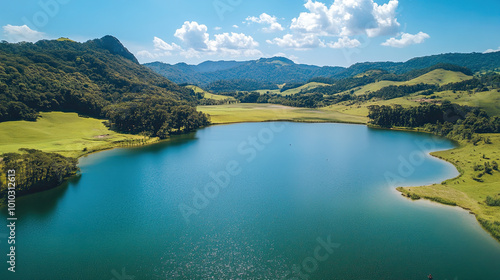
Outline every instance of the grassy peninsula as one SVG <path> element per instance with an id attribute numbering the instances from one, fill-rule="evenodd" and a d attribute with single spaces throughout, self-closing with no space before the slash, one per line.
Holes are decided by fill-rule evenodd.
<path id="1" fill-rule="evenodd" d="M 431 155 L 447 161 L 455 165 L 460 173 L 460 176 L 445 181 L 441 183 L 427 186 L 415 187 L 399 187 L 398 190 L 404 195 L 411 198 L 416 199 L 422 198 L 453 206 L 458 206 L 467 210 L 474 214 L 481 225 L 493 236 L 500 241 L 500 174 L 497 163 L 500 162 L 500 134 L 485 134 L 481 136 L 488 138 L 490 143 L 480 142 L 475 145 L 473 143 L 461 141 L 459 147 L 451 150 L 435 152 Z"/>

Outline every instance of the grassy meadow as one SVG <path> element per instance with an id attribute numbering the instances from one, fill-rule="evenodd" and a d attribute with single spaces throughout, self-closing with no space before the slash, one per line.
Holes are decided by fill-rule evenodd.
<path id="1" fill-rule="evenodd" d="M 474 167 L 478 165 L 484 166 L 486 162 L 492 163 L 493 161 L 500 162 L 500 134 L 485 134 L 484 137 L 491 139 L 491 144 L 487 144 L 483 141 L 474 146 L 472 143 L 461 143 L 460 147 L 452 150 L 442 151 L 432 153 L 432 155 L 447 161 L 455 165 L 461 174 L 459 177 L 445 181 L 439 184 L 435 184 L 428 186 L 398 188 L 404 195 L 415 198 L 424 198 L 446 204 L 459 206 L 470 211 L 474 214 L 483 227 L 491 233 L 494 237 L 500 241 L 500 206 L 489 206 L 484 202 L 488 196 L 495 197 L 500 197 L 500 172 L 497 170 L 492 170 L 491 174 L 486 173 L 481 176 L 482 171 L 475 171 Z"/>
<path id="2" fill-rule="evenodd" d="M 207 106 L 198 106 L 198 110 L 210 115 L 212 123 L 219 124 L 245 122 L 280 121 L 315 122 L 325 122 L 362 123 L 367 123 L 368 118 L 364 116 L 360 116 L 350 115 L 330 110 L 322 109 L 299 108 L 270 104 L 257 104 L 240 103 L 236 104 Z"/>
<path id="3" fill-rule="evenodd" d="M 110 130 L 103 124 L 103 120 L 80 117 L 75 113 L 51 112 L 49 113 L 41 113 L 41 117 L 35 122 L 23 121 L 13 121 L 0 123 L 0 153 L 16 152 L 21 148 L 37 149 L 46 152 L 55 152 L 67 156 L 77 157 L 90 152 L 109 148 L 121 145 L 129 145 L 155 140 L 151 139 L 146 140 L 143 136 L 121 134 Z"/>
<path id="4" fill-rule="evenodd" d="M 227 96 L 214 94 L 206 91 L 197 86 L 192 85 L 188 85 L 185 87 L 192 89 L 194 92 L 199 93 L 204 93 L 204 97 L 205 99 L 222 100 L 235 100 L 235 98 L 231 96 Z"/>

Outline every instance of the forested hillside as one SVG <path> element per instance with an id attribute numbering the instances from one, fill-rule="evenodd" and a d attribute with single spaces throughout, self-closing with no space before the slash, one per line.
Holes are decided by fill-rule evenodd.
<path id="1" fill-rule="evenodd" d="M 39 111 L 70 111 L 94 117 L 110 118 L 112 127 L 128 132 L 142 132 L 149 135 L 164 137 L 170 133 L 177 133 L 196 128 L 208 123 L 207 116 L 195 111 L 194 104 L 201 96 L 184 87 L 180 87 L 138 63 L 134 56 L 115 37 L 107 36 L 102 38 L 79 43 L 68 40 L 43 40 L 36 43 L 14 43 L 0 42 L 0 121 L 19 120 L 36 120 Z M 152 99 L 156 100 L 163 105 L 150 108 L 149 114 L 138 114 L 133 108 L 140 107 Z M 163 127 L 161 133 L 155 128 Z M 120 117 L 115 115 L 119 109 Z M 187 120 L 176 119 L 181 117 Z M 184 112 L 179 114 L 179 110 Z"/>
<path id="2" fill-rule="evenodd" d="M 234 80 L 247 80 L 260 82 L 259 89 L 274 89 L 269 84 L 279 85 L 285 83 L 304 83 L 317 77 L 340 79 L 353 77 L 371 70 L 381 70 L 389 74 L 403 74 L 412 72 L 413 75 L 418 74 L 418 70 L 424 69 L 440 64 L 450 64 L 469 69 L 473 73 L 500 70 L 500 52 L 483 54 L 479 53 L 462 54 L 458 53 L 443 54 L 416 58 L 403 62 L 368 62 L 355 64 L 347 68 L 341 67 L 322 67 L 310 65 L 297 64 L 290 60 L 282 57 L 264 58 L 258 60 L 237 62 L 233 61 L 205 62 L 198 65 L 190 65 L 183 63 L 172 65 L 159 62 L 149 63 L 144 65 L 160 74 L 177 83 L 188 83 L 200 86 L 205 89 L 217 91 L 224 91 L 213 86 L 224 84 L 234 84 Z M 255 90 L 255 82 L 248 87 L 239 90 Z"/>
<path id="3" fill-rule="evenodd" d="M 312 79 L 308 82 L 320 83 L 320 86 L 308 87 L 304 86 L 297 93 L 285 95 L 280 92 L 299 87 L 304 84 L 285 84 L 281 90 L 267 91 L 232 91 L 220 93 L 222 95 L 234 97 L 242 103 L 270 103 L 296 107 L 304 107 L 315 108 L 328 106 L 340 103 L 344 105 L 365 104 L 369 102 L 399 98 L 413 96 L 415 106 L 422 102 L 440 102 L 444 99 L 442 92 L 453 92 L 457 97 L 467 95 L 471 98 L 479 93 L 492 91 L 492 103 L 495 99 L 495 90 L 500 89 L 500 74 L 491 73 L 477 77 L 469 76 L 472 72 L 466 68 L 454 65 L 444 64 L 439 64 L 425 69 L 414 70 L 404 74 L 395 74 L 384 71 L 368 71 L 366 75 L 358 75 L 354 77 L 340 79 L 328 78 L 318 78 Z M 451 75 L 452 79 L 441 84 L 431 79 L 437 73 L 435 70 Z M 371 86 L 376 89 L 356 94 L 356 90 Z M 384 82 L 385 86 L 381 86 L 377 89 L 374 85 Z"/>

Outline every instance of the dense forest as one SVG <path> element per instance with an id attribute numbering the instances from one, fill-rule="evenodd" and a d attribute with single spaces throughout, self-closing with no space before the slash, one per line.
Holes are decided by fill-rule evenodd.
<path id="1" fill-rule="evenodd" d="M 406 108 L 398 105 L 390 106 L 369 106 L 369 113 L 370 123 L 379 126 L 388 128 L 393 127 L 422 127 L 426 130 L 435 134 L 458 140 L 467 140 L 478 141 L 482 139 L 475 137 L 477 133 L 500 133 L 500 117 L 495 116 L 493 117 L 488 116 L 487 113 L 480 109 L 457 105 L 444 101 L 442 105 L 438 105 L 430 104 L 421 106 Z"/>
<path id="2" fill-rule="evenodd" d="M 186 131 L 208 124 L 208 116 L 196 112 L 194 106 L 202 96 L 189 89 L 177 85 L 139 64 L 133 55 L 114 37 L 107 36 L 102 38 L 89 41 L 85 43 L 78 43 L 67 40 L 40 41 L 36 43 L 14 43 L 0 42 L 0 121 L 19 120 L 36 120 L 39 111 L 69 111 L 93 117 L 109 117 L 121 107 L 122 118 L 127 119 L 127 124 L 135 128 L 125 128 L 122 119 L 115 117 L 111 119 L 111 126 L 125 132 L 144 133 L 148 135 L 163 137 L 169 133 Z M 143 101 L 152 98 L 162 104 L 160 108 L 155 106 L 155 113 L 173 116 L 162 120 L 173 122 L 169 124 L 160 124 L 166 127 L 160 134 L 155 128 L 159 125 L 143 114 L 125 115 L 134 111 L 129 108 L 144 107 Z M 187 121 L 180 122 L 175 116 L 185 116 Z"/>
<path id="3" fill-rule="evenodd" d="M 258 90 L 263 88 L 272 90 L 273 89 L 278 89 L 278 86 L 275 84 L 267 82 L 261 82 L 257 80 L 249 79 L 236 79 L 232 80 L 221 80 L 212 82 L 205 86 L 205 90 L 211 91 L 215 93 L 233 91 L 251 91 Z"/>
<path id="4" fill-rule="evenodd" d="M 73 158 L 65 157 L 59 154 L 53 153 L 46 153 L 38 150 L 28 149 L 21 149 L 19 153 L 9 153 L 3 154 L 0 163 L 0 204 L 4 203 L 7 196 L 7 185 L 5 181 L 8 170 L 15 170 L 15 186 L 16 196 L 37 192 L 53 188 L 59 185 L 66 179 L 71 176 L 75 175 L 78 170 L 77 163 L 77 159 Z"/>

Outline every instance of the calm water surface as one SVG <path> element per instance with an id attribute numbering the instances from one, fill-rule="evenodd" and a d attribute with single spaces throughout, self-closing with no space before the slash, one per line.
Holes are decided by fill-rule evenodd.
<path id="1" fill-rule="evenodd" d="M 224 126 L 213 126 L 175 140 L 146 147 L 106 151 L 80 159 L 82 176 L 59 188 L 17 200 L 17 253 L 16 274 L 7 273 L 5 227 L 0 244 L 3 257 L 0 279 L 133 279 L 207 279 L 325 279 L 426 279 L 427 274 L 432 273 L 436 279 L 499 279 L 500 244 L 482 230 L 472 215 L 460 209 L 423 201 L 411 202 L 393 190 L 396 185 L 421 185 L 441 181 L 459 174 L 452 165 L 428 156 L 429 151 L 453 148 L 453 144 L 446 140 L 423 134 L 369 129 L 365 126 L 336 124 L 262 123 L 249 123 Z M 6 221 L 6 211 L 2 208 L 1 220 Z"/>

